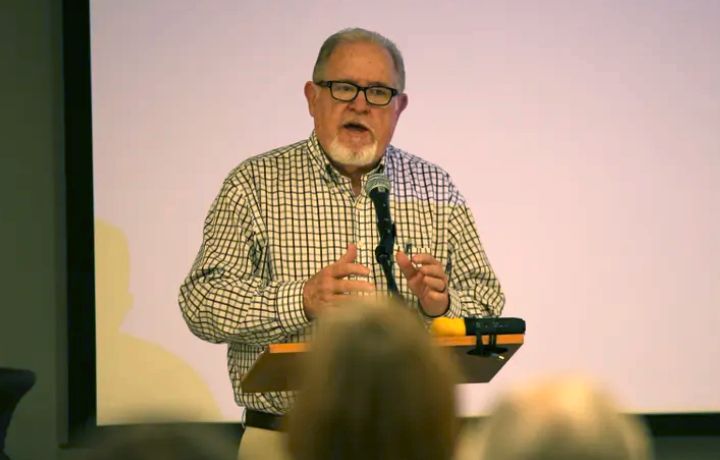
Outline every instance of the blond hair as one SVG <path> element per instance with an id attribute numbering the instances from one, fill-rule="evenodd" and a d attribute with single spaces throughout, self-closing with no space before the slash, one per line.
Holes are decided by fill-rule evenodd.
<path id="1" fill-rule="evenodd" d="M 551 378 L 519 388 L 503 397 L 496 405 L 490 416 L 482 425 L 479 446 L 481 455 L 475 458 L 498 460 L 565 460 L 575 459 L 598 460 L 645 460 L 651 458 L 649 439 L 644 427 L 636 417 L 620 413 L 614 401 L 609 394 L 584 377 L 571 376 Z"/>

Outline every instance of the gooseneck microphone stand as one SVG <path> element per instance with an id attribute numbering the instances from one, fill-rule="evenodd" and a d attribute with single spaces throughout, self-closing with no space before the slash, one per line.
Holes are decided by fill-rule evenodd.
<path id="1" fill-rule="evenodd" d="M 380 238 L 379 243 L 375 250 L 375 255 L 376 261 L 380 264 L 387 282 L 387 289 L 393 295 L 400 297 L 400 295 L 393 274 L 393 253 L 396 234 L 396 228 L 391 218 L 389 203 L 390 181 L 388 177 L 382 173 L 372 173 L 368 177 L 365 187 L 366 192 L 372 201 L 375 209 L 377 221 L 377 227 Z"/>
<path id="2" fill-rule="evenodd" d="M 392 256 L 394 245 L 395 235 L 395 227 L 393 223 L 391 234 L 382 236 L 378 245 L 375 250 L 375 255 L 376 261 L 380 264 L 386 279 L 388 291 L 393 295 L 400 296 L 392 271 L 393 260 Z"/>

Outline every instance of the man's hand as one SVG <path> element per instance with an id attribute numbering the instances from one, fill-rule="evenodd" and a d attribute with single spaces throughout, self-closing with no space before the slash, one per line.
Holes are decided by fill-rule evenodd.
<path id="1" fill-rule="evenodd" d="M 412 256 L 412 262 L 404 252 L 396 252 L 396 260 L 401 271 L 407 280 L 409 289 L 417 296 L 425 313 L 430 316 L 438 316 L 444 314 L 449 306 L 448 281 L 441 263 L 429 254 L 417 254 Z"/>
<path id="2" fill-rule="evenodd" d="M 322 311 L 333 304 L 346 299 L 351 295 L 360 292 L 373 292 L 376 286 L 366 281 L 344 279 L 350 275 L 368 276 L 371 272 L 368 268 L 360 264 L 353 263 L 357 255 L 357 245 L 350 243 L 344 255 L 336 262 L 323 268 L 305 283 L 303 291 L 303 305 L 306 316 L 310 319 L 317 317 Z"/>

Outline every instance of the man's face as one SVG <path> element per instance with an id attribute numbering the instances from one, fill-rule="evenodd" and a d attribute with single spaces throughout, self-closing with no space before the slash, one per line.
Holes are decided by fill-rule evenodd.
<path id="1" fill-rule="evenodd" d="M 316 134 L 322 147 L 335 163 L 353 170 L 368 168 L 379 161 L 391 139 L 400 114 L 407 104 L 407 97 L 403 94 L 394 97 L 387 106 L 375 106 L 368 104 L 362 91 L 352 102 L 343 102 L 333 99 L 329 88 L 324 88 L 309 82 L 304 86 L 310 112 L 314 119 Z M 369 41 L 339 44 L 332 53 L 326 64 L 322 78 L 326 81 L 346 81 L 362 86 L 378 85 L 397 88 L 397 79 L 391 55 L 382 47 Z"/>

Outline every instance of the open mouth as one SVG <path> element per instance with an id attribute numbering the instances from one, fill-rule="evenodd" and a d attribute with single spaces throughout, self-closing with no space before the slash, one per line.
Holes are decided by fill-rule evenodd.
<path id="1" fill-rule="evenodd" d="M 369 130 L 366 126 L 360 123 L 356 122 L 350 122 L 343 124 L 343 128 L 348 129 L 348 130 L 353 132 L 360 133 L 368 132 Z"/>

